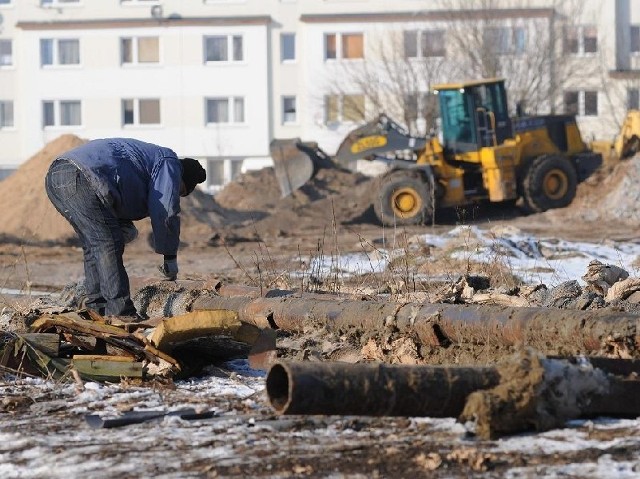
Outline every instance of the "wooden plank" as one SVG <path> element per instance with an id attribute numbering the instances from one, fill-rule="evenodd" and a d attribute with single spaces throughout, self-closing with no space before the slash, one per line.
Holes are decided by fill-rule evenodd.
<path id="1" fill-rule="evenodd" d="M 19 334 L 30 346 L 42 352 L 48 356 L 55 357 L 59 356 L 60 340 L 60 336 L 56 333 L 23 333 Z"/>
<path id="2" fill-rule="evenodd" d="M 117 362 L 135 362 L 135 358 L 128 356 L 102 355 L 87 355 L 81 354 L 83 355 L 74 355 L 73 358 L 75 360 L 98 361 L 105 360 Z"/>
<path id="3" fill-rule="evenodd" d="M 124 377 L 142 378 L 143 374 L 142 362 L 123 360 L 123 357 L 116 357 L 115 361 L 113 356 L 99 356 L 95 355 L 88 358 L 81 355 L 79 356 L 74 356 L 71 363 L 85 380 L 106 381 L 118 381 Z"/>

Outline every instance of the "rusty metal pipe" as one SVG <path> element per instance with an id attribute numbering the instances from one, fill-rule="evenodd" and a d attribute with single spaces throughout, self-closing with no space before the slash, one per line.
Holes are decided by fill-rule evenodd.
<path id="1" fill-rule="evenodd" d="M 301 333 L 310 322 L 335 331 L 345 331 L 353 328 L 371 331 L 379 330 L 385 326 L 392 326 L 402 333 L 411 333 L 423 344 L 430 346 L 447 346 L 453 343 L 470 342 L 485 344 L 492 343 L 511 345 L 529 344 L 545 350 L 544 344 L 565 345 L 572 354 L 599 351 L 608 338 L 629 338 L 633 344 L 638 342 L 640 315 L 604 310 L 593 310 L 587 311 L 532 307 L 516 307 L 484 305 L 418 304 L 402 304 L 387 302 L 344 300 L 327 301 L 308 298 L 281 297 L 275 298 L 225 298 L 217 296 L 202 296 L 194 302 L 192 309 L 231 309 L 238 311 L 241 320 L 262 327 L 271 327 Z"/>
<path id="2" fill-rule="evenodd" d="M 266 387 L 271 406 L 280 414 L 366 415 L 371 416 L 418 416 L 447 417 L 456 416 L 462 412 L 467 396 L 474 391 L 495 386 L 499 381 L 499 374 L 495 368 L 487 367 L 472 368 L 460 367 L 410 366 L 379 364 L 320 363 L 299 362 L 279 362 L 272 366 L 267 374 Z"/>

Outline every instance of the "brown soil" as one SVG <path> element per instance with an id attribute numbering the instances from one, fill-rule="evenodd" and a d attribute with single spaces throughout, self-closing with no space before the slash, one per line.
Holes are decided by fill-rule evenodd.
<path id="1" fill-rule="evenodd" d="M 33 242 L 52 241 L 64 243 L 75 235 L 70 225 L 60 216 L 48 199 L 44 187 L 44 179 L 49 166 L 56 157 L 66 151 L 80 145 L 86 141 L 72 135 L 63 135 L 50 143 L 28 160 L 12 175 L 0 183 L 0 204 L 9 206 L 3 208 L 0 212 L 0 220 L 2 236 L 22 242 L 28 243 Z"/>
<path id="2" fill-rule="evenodd" d="M 575 240 L 636 239 L 640 225 L 640 216 L 635 213 L 639 203 L 638 158 L 616 166 L 611 172 L 579 186 L 578 199 L 567 209 L 526 216 L 512 208 L 484 205 L 438 213 L 436 227 L 383 228 L 377 225 L 371 211 L 370 196 L 374 184 L 370 178 L 336 169 L 321 170 L 313 180 L 289 197 L 281 198 L 272 168 L 244 174 L 212 198 L 197 191 L 183 202 L 183 244 L 179 254 L 180 278 L 206 279 L 218 277 L 227 282 L 269 287 L 297 287 L 303 281 L 289 273 L 304 267 L 301 257 L 311 252 L 327 255 L 374 250 L 384 242 L 404 246 L 422 261 L 432 253 L 407 241 L 412 235 L 449 230 L 455 224 L 512 225 L 541 236 Z M 503 453 L 496 459 L 488 443 L 463 440 L 459 432 L 448 437 L 436 426 L 404 419 L 376 418 L 271 418 L 264 404 L 242 410 L 246 402 L 235 398 L 211 396 L 208 404 L 222 411 L 253 414 L 256 427 L 242 430 L 230 444 L 228 423 L 213 424 L 208 440 L 198 445 L 170 437 L 173 425 L 155 436 L 159 453 L 170 457 L 186 471 L 202 475 L 273 477 L 301 476 L 324 477 L 333 470 L 355 477 L 403 477 L 432 475 L 436 477 L 464 477 L 491 469 L 499 478 L 507 469 L 532 463 L 543 469 L 555 463 L 598 461 L 603 450 L 578 450 L 547 457 L 542 453 L 526 451 Z M 0 244 L 0 286 L 24 290 L 43 289 L 56 291 L 82 278 L 82 254 L 79 248 L 64 246 L 74 233 L 48 202 L 42 184 L 45 172 L 53 157 L 83 141 L 68 134 L 49 144 L 0 185 L 0 202 L 13 206 L 0 212 L 4 242 Z M 364 336 L 354 331 L 327 332 L 310 326 L 302 335 L 280 335 L 279 352 L 288 358 L 312 360 L 378 360 L 408 364 L 429 360 L 433 364 L 493 363 L 513 352 L 513 347 L 494 345 L 453 345 L 448 348 L 422 348 L 412 337 L 382 330 Z M 363 299 L 383 289 L 393 299 L 408 291 L 423 293 L 422 301 L 429 301 L 436 286 L 412 283 L 411 276 L 400 264 L 394 277 L 362 277 L 340 287 L 360 292 Z M 49 439 L 51 430 L 75 430 L 83 424 L 80 415 L 56 403 L 46 415 L 28 407 L 15 413 L 24 428 L 38 429 Z M 125 262 L 131 277 L 156 277 L 160 259 L 144 240 L 150 224 L 140 221 L 141 238 L 126 249 Z M 183 464 L 182 460 L 191 453 L 232 445 L 234 461 L 208 458 Z M 429 272 L 447 272 L 453 281 L 467 271 L 469 264 L 429 264 Z M 101 433 L 94 435 L 105 454 L 120 455 L 122 444 Z M 637 460 L 632 448 L 610 447 L 606 452 L 619 460 Z M 147 434 L 143 431 L 124 446 L 146 455 L 149 444 L 137 440 Z M 19 302 L 7 296 L 0 299 L 0 306 L 28 309 L 34 302 Z M 617 431 L 603 428 L 612 440 L 633 435 L 633 428 Z M 159 469 L 172 461 L 151 460 L 144 463 L 159 466 L 150 475 L 167 473 Z M 189 401 L 195 401 L 193 393 L 177 390 Z M 320 291 L 333 286 L 330 281 L 316 285 Z M 166 391 L 166 404 L 175 405 L 175 399 Z M 583 426 L 585 436 L 593 433 L 591 426 Z M 26 397 L 32 392 L 27 387 L 21 394 Z M 313 438 L 298 436 L 306 430 Z"/>

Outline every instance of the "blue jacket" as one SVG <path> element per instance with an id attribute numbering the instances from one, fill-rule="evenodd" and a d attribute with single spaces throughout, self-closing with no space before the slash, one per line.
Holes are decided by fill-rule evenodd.
<path id="1" fill-rule="evenodd" d="M 169 255 L 177 254 L 180 232 L 180 188 L 182 176 L 182 165 L 175 152 L 168 148 L 133 139 L 123 138 L 97 139 L 64 153 L 61 157 L 71 161 L 84 173 L 104 203 L 112 206 L 118 218 L 128 220 L 138 220 L 150 216 L 154 237 L 155 249 L 157 253 Z"/>

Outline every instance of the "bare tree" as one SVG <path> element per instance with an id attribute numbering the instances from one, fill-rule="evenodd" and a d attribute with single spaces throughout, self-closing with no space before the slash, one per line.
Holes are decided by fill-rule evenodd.
<path id="1" fill-rule="evenodd" d="M 438 9 L 417 12 L 413 21 L 393 30 L 368 31 L 363 60 L 337 62 L 328 86 L 329 94 L 344 98 L 346 108 L 357 121 L 371 119 L 383 111 L 402 121 L 413 133 L 422 129 L 419 125 L 434 126 L 437 112 L 436 99 L 427 95 L 434 83 L 501 77 L 505 79 L 512 113 L 543 114 L 562 112 L 570 113 L 572 95 L 586 87 L 602 90 L 607 68 L 600 59 L 602 34 L 595 30 L 595 19 L 585 18 L 583 1 L 578 0 L 435 0 Z M 435 33 L 441 34 L 442 52 L 429 42 L 439 43 L 440 39 Z M 417 38 L 418 55 L 411 51 L 412 42 Z"/>
<path id="2" fill-rule="evenodd" d="M 575 54 L 597 47 L 597 31 L 594 37 L 585 37 L 582 9 L 584 5 L 578 0 L 550 0 L 543 5 L 526 0 L 464 0 L 465 10 L 460 10 L 460 0 L 438 0 L 444 16 L 448 18 L 448 35 L 453 48 L 452 54 L 459 60 L 461 69 L 471 78 L 504 77 L 512 105 L 525 105 L 529 113 L 553 113 L 564 109 L 563 91 L 567 88 L 576 88 L 601 76 L 602 66 L 598 61 Z"/>
<path id="3" fill-rule="evenodd" d="M 413 133 L 423 133 L 425 128 L 434 127 L 437 114 L 437 106 L 430 94 L 430 85 L 436 81 L 443 81 L 446 76 L 444 73 L 447 63 L 444 57 L 409 56 L 406 51 L 406 40 L 404 32 L 395 30 L 380 35 L 370 34 L 366 47 L 366 58 L 361 62 L 342 62 L 337 65 L 329 85 L 329 93 L 347 99 L 345 107 L 362 119 L 370 119 L 384 113 L 399 120 Z M 348 101 L 355 97 L 360 97 L 363 101 Z"/>

